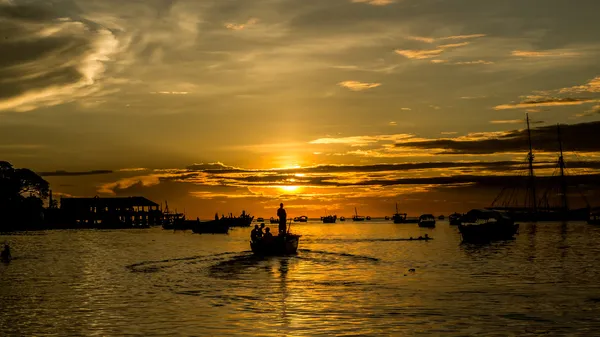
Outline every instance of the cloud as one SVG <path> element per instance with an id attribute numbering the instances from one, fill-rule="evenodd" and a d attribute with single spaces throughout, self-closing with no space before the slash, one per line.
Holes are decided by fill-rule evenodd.
<path id="1" fill-rule="evenodd" d="M 459 35 L 444 37 L 440 38 L 440 40 L 459 40 L 472 39 L 479 38 L 487 36 L 486 34 L 471 34 L 467 35 Z"/>
<path id="2" fill-rule="evenodd" d="M 48 172 L 38 172 L 39 176 L 52 177 L 73 176 L 78 176 L 99 175 L 110 174 L 114 172 L 111 170 L 97 170 L 87 171 L 71 172 L 67 171 L 57 170 L 58 171 Z"/>
<path id="3" fill-rule="evenodd" d="M 183 91 L 161 91 L 159 92 L 151 92 L 151 94 L 172 95 L 185 95 L 189 94 L 189 92 Z"/>
<path id="4" fill-rule="evenodd" d="M 251 18 L 246 22 L 241 24 L 235 23 L 227 23 L 224 25 L 227 29 L 234 30 L 242 30 L 247 28 L 258 23 L 260 21 L 259 20 L 255 18 Z"/>
<path id="5" fill-rule="evenodd" d="M 346 88 L 352 91 L 362 91 L 374 88 L 381 86 L 381 83 L 370 83 L 355 81 L 344 81 L 337 84 L 340 86 Z"/>
<path id="6" fill-rule="evenodd" d="M 528 152 L 527 130 L 521 129 L 511 131 L 480 133 L 474 133 L 459 137 L 413 141 L 409 139 L 396 144 L 397 147 L 436 150 L 441 154 L 487 154 L 520 152 L 524 153 Z M 584 123 L 560 126 L 563 145 L 565 151 L 594 152 L 600 151 L 600 143 L 595 140 L 596 136 L 600 131 L 600 122 Z M 554 153 L 558 151 L 557 127 L 554 125 L 535 128 L 531 130 L 532 142 L 535 150 Z"/>
<path id="7" fill-rule="evenodd" d="M 395 0 L 352 0 L 353 3 L 364 3 L 375 6 L 385 6 L 391 4 L 395 2 Z"/>
<path id="8" fill-rule="evenodd" d="M 576 86 L 568 88 L 564 88 L 559 90 L 560 93 L 586 93 L 584 92 L 593 93 L 600 93 L 600 76 L 597 76 L 589 81 L 588 83 L 580 86 Z"/>
<path id="9" fill-rule="evenodd" d="M 436 41 L 435 40 L 434 38 L 424 37 L 414 36 L 410 36 L 406 39 L 417 41 L 428 43 L 432 43 Z"/>
<path id="10" fill-rule="evenodd" d="M 516 50 L 511 52 L 512 57 L 513 56 L 531 58 L 535 58 L 558 57 L 568 57 L 579 56 L 580 54 L 575 52 L 559 51 L 528 51 Z"/>
<path id="11" fill-rule="evenodd" d="M 462 40 L 473 39 L 484 37 L 487 35 L 485 34 L 471 34 L 469 35 L 458 35 L 436 38 L 417 36 L 411 36 L 407 37 L 407 39 L 417 41 L 428 43 L 433 43 L 436 41 L 458 40 Z M 466 42 L 466 44 L 469 44 L 469 42 Z"/>
<path id="12" fill-rule="evenodd" d="M 399 49 L 395 50 L 395 54 L 401 55 L 407 58 L 412 59 L 427 59 L 436 57 L 443 53 L 444 51 L 443 49 L 421 50 L 400 50 Z"/>
<path id="13" fill-rule="evenodd" d="M 489 122 L 492 124 L 521 124 L 525 123 L 525 120 L 521 119 L 517 119 L 513 120 L 493 120 Z"/>
<path id="14" fill-rule="evenodd" d="M 470 42 L 460 42 L 462 43 L 458 43 L 448 44 L 440 45 L 437 47 L 443 49 L 456 48 L 466 46 L 470 44 Z"/>
<path id="15" fill-rule="evenodd" d="M 0 29 L 3 33 L 0 42 L 0 110 L 28 111 L 44 106 L 51 106 L 61 104 L 99 92 L 102 88 L 98 81 L 102 78 L 106 64 L 121 46 L 112 32 L 89 21 L 80 20 L 56 14 L 47 10 L 45 6 L 1 4 L 0 3 Z"/>
<path id="16" fill-rule="evenodd" d="M 392 142 L 413 137 L 413 135 L 409 134 L 394 134 L 392 135 L 387 135 L 365 136 L 356 136 L 333 138 L 320 138 L 309 142 L 309 144 L 342 144 L 354 146 L 363 146 L 383 141 L 392 141 Z"/>
<path id="17" fill-rule="evenodd" d="M 477 61 L 466 61 L 456 62 L 453 64 L 460 65 L 490 65 L 495 63 L 491 61 L 479 60 L 475 60 Z"/>
<path id="18" fill-rule="evenodd" d="M 565 106 L 581 105 L 583 104 L 596 102 L 596 100 L 592 99 L 566 98 L 542 98 L 544 99 L 530 100 L 519 103 L 498 105 L 493 108 L 496 110 L 522 109 L 537 107 Z"/>

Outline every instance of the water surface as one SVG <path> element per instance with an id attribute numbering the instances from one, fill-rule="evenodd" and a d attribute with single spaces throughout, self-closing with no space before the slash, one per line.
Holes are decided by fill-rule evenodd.
<path id="1" fill-rule="evenodd" d="M 461 245 L 458 230 L 441 220 L 435 229 L 421 229 L 414 225 L 372 221 L 363 223 L 322 224 L 318 223 L 295 224 L 292 229 L 302 235 L 298 256 L 258 258 L 249 253 L 249 229 L 235 229 L 228 235 L 203 235 L 159 229 L 101 231 L 97 230 L 50 231 L 0 236 L 0 242 L 10 241 L 15 259 L 8 264 L 0 264 L 0 335 L 96 335 L 100 336 L 133 335 L 323 336 L 348 335 L 540 336 L 593 336 L 600 326 L 600 228 L 581 223 L 554 223 L 524 224 L 516 240 L 488 245 Z M 411 236 L 416 237 L 426 233 L 435 239 L 428 242 L 402 240 Z"/>

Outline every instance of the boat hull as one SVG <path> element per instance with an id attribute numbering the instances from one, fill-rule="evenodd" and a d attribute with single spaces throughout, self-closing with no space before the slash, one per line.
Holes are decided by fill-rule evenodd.
<path id="1" fill-rule="evenodd" d="M 437 223 L 433 220 L 431 221 L 420 221 L 418 224 L 419 227 L 426 228 L 434 228 L 436 224 Z"/>
<path id="2" fill-rule="evenodd" d="M 257 241 L 251 241 L 250 245 L 252 251 L 255 255 L 268 256 L 291 255 L 296 254 L 298 248 L 300 235 L 289 234 L 282 236 L 277 236 L 273 237 L 271 241 L 265 241 L 261 240 Z"/>
<path id="3" fill-rule="evenodd" d="M 457 226 L 462 236 L 463 242 L 477 243 L 481 243 L 495 241 L 512 240 L 518 232 L 519 226 L 518 224 L 509 224 L 488 223 L 484 224 L 461 224 Z"/>
<path id="4" fill-rule="evenodd" d="M 213 220 L 215 221 L 201 222 L 197 223 L 192 229 L 193 232 L 199 234 L 228 234 L 229 228 L 230 228 L 227 223 L 220 220 Z"/>

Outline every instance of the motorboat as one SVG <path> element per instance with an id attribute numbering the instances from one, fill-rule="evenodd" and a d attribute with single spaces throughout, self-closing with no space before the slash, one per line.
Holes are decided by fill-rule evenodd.
<path id="1" fill-rule="evenodd" d="M 460 219 L 463 215 L 464 214 L 454 212 L 456 213 L 454 213 L 450 214 L 448 218 L 449 220 L 449 224 L 452 225 L 458 225 L 461 223 Z"/>
<path id="2" fill-rule="evenodd" d="M 321 218 L 322 222 L 325 223 L 336 223 L 337 219 L 337 216 L 335 215 L 330 215 L 322 217 Z"/>
<path id="3" fill-rule="evenodd" d="M 432 228 L 435 227 L 436 222 L 435 217 L 431 214 L 424 214 L 419 217 L 418 227 Z"/>
<path id="4" fill-rule="evenodd" d="M 508 240 L 513 239 L 518 232 L 519 225 L 514 223 L 513 219 L 509 217 L 508 213 L 493 210 L 483 209 L 473 209 L 461 218 L 461 222 L 458 226 L 464 242 L 486 242 L 502 240 Z"/>
<path id="5" fill-rule="evenodd" d="M 252 252 L 256 255 L 264 256 L 285 255 L 292 255 L 297 253 L 300 235 L 287 233 L 286 234 L 270 237 L 271 238 L 266 237 L 250 242 Z"/>
<path id="6" fill-rule="evenodd" d="M 230 227 L 226 221 L 218 220 L 213 220 L 211 221 L 202 222 L 198 221 L 192 228 L 192 232 L 199 234 L 228 234 L 229 229 Z"/>

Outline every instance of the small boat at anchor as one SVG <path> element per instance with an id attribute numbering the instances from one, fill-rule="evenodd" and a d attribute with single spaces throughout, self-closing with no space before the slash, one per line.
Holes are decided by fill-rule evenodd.
<path id="1" fill-rule="evenodd" d="M 339 220 L 343 222 L 344 221 L 347 219 L 343 216 L 341 216 Z"/>
<path id="2" fill-rule="evenodd" d="M 435 217 L 431 214 L 424 214 L 419 217 L 418 227 L 430 228 L 434 228 L 436 223 Z"/>
<path id="3" fill-rule="evenodd" d="M 257 222 L 261 223 L 265 221 L 264 218 L 260 217 L 259 216 L 256 220 L 256 222 Z"/>
<path id="4" fill-rule="evenodd" d="M 294 217 L 293 220 L 295 222 L 306 222 L 308 221 L 308 217 L 304 215 L 299 217 Z"/>
<path id="5" fill-rule="evenodd" d="M 515 224 L 513 219 L 509 217 L 509 213 L 485 209 L 475 209 L 470 211 L 461 218 L 461 223 L 458 227 L 464 242 L 478 243 L 513 239 L 518 232 L 519 224 Z"/>
<path id="6" fill-rule="evenodd" d="M 337 216 L 335 215 L 330 215 L 322 217 L 321 218 L 322 222 L 325 223 L 336 223 L 337 219 Z"/>
<path id="7" fill-rule="evenodd" d="M 200 234 L 228 234 L 229 228 L 230 228 L 229 224 L 225 221 L 219 220 L 214 220 L 210 221 L 202 222 L 198 221 L 192 228 L 193 233 Z"/>
<path id="8" fill-rule="evenodd" d="M 460 220 L 463 215 L 464 214 L 456 213 L 457 212 L 453 213 L 448 217 L 450 225 L 457 226 L 461 224 L 461 222 Z"/>
<path id="9" fill-rule="evenodd" d="M 277 217 L 277 219 L 273 217 L 272 216 L 269 220 L 270 223 L 273 224 L 277 224 L 279 223 L 279 219 Z"/>
<path id="10" fill-rule="evenodd" d="M 355 208 L 355 214 L 352 218 L 353 221 L 364 221 L 365 219 L 365 217 L 360 215 L 358 215 L 356 207 Z"/>

